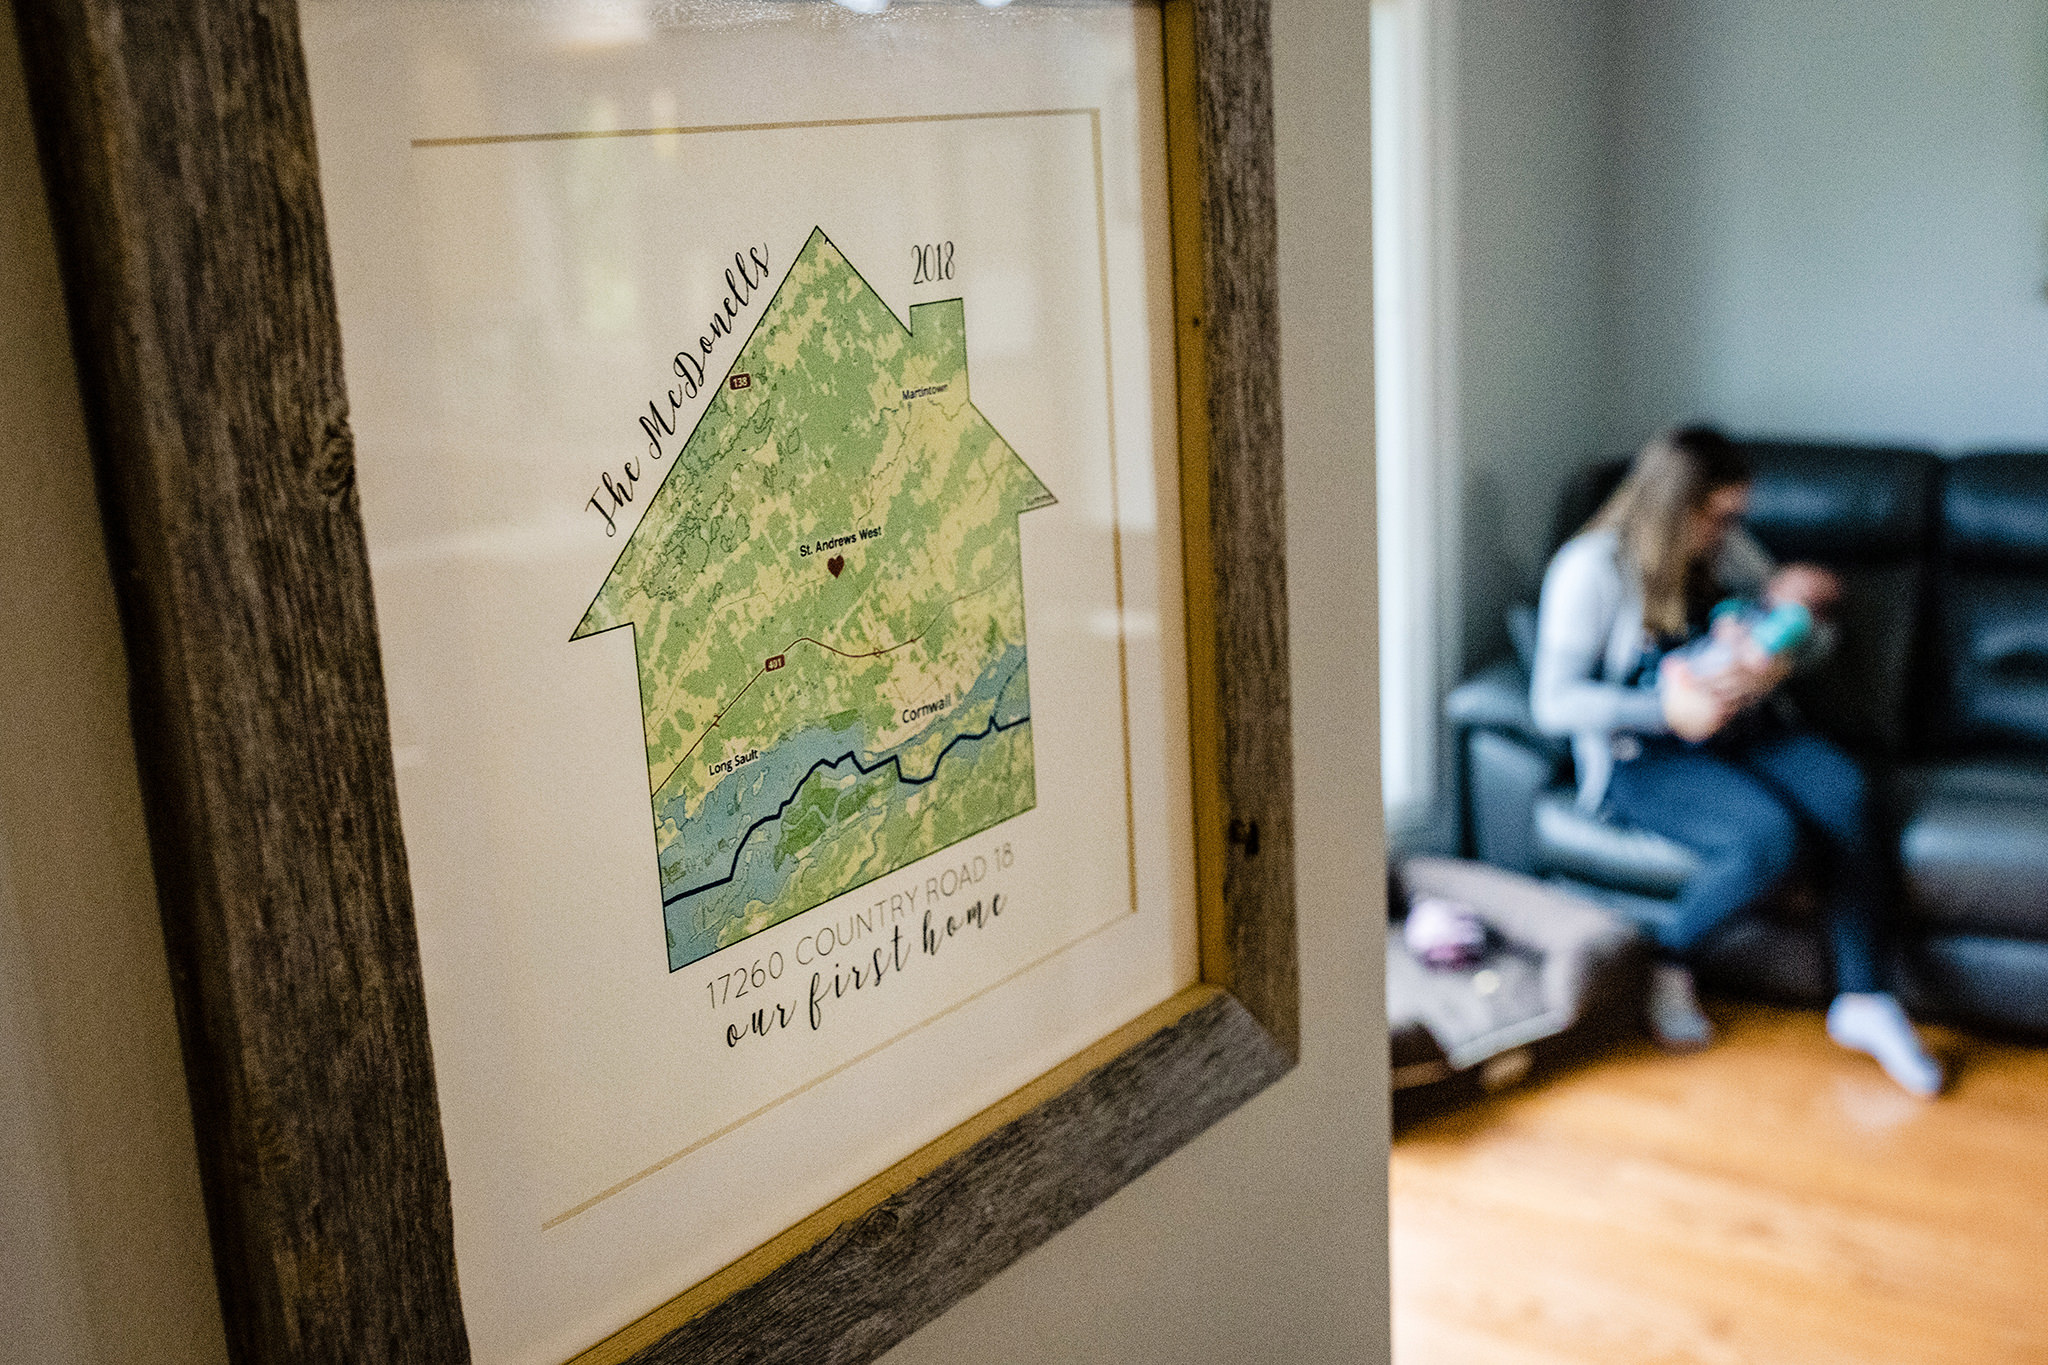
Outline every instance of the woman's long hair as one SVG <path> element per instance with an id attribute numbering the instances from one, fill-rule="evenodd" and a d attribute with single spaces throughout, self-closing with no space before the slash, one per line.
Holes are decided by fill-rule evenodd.
<path id="1" fill-rule="evenodd" d="M 1640 575 L 1645 626 L 1663 635 L 1677 635 L 1686 628 L 1689 560 L 1685 534 L 1689 515 L 1704 506 L 1715 491 L 1751 481 L 1751 468 L 1740 450 L 1721 432 L 1709 427 L 1690 427 L 1662 433 L 1641 448 L 1623 481 L 1587 525 L 1589 529 L 1612 529 L 1617 535 L 1624 561 Z"/>

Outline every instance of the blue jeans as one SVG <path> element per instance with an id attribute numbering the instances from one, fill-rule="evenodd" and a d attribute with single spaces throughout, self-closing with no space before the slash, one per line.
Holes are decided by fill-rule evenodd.
<path id="1" fill-rule="evenodd" d="M 1782 879 L 1793 863 L 1801 830 L 1813 836 L 1821 852 L 1838 991 L 1877 991 L 1876 943 L 1878 910 L 1885 884 L 1881 848 L 1873 828 L 1866 779 L 1854 759 L 1831 742 L 1809 731 L 1774 727 L 1765 733 L 1695 745 L 1668 737 L 1646 737 L 1640 756 L 1616 764 L 1606 798 L 1612 810 L 1630 823 L 1656 832 L 1695 851 L 1703 863 L 1678 900 L 1675 917 L 1655 935 L 1664 952 L 1681 959 L 1690 956 L 1706 937 Z"/>

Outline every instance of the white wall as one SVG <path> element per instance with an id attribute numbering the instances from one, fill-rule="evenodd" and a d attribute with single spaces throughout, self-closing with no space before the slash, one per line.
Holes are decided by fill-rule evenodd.
<path id="1" fill-rule="evenodd" d="M 1386 1359 L 1386 1065 L 1380 966 L 1383 907 L 1374 692 L 1367 7 L 1338 0 L 1280 0 L 1276 7 L 1283 337 L 1299 836 L 1304 1062 L 1295 1073 L 896 1350 L 894 1362 L 1367 1362 Z M 125 678 L 10 23 L 0 23 L 0 698 L 0 1243 L 0 1355 L 52 1365 L 210 1365 L 224 1358 L 125 713 Z"/>
<path id="2" fill-rule="evenodd" d="M 1615 318 L 1625 340 L 1620 427 L 1636 433 L 1697 413 L 1737 431 L 1968 445 L 2048 444 L 2048 10 L 2039 0 L 1641 0 L 1621 7 L 1619 159 L 1626 233 L 1618 258 Z"/>
<path id="3" fill-rule="evenodd" d="M 1567 474 L 1611 443 L 1617 354 L 1610 310 L 1608 270 L 1613 241 L 1610 72 L 1615 25 L 1612 0 L 1441 0 L 1456 15 L 1451 35 L 1453 204 L 1448 216 L 1456 299 L 1454 376 L 1464 486 L 1462 599 L 1465 672 L 1505 651 L 1504 608 L 1531 593 L 1547 554 L 1554 490 Z"/>
<path id="4" fill-rule="evenodd" d="M 1628 451 L 1663 425 L 1703 418 L 1739 434 L 1925 443 L 1951 452 L 1981 446 L 2048 446 L 2048 3 L 2012 0 L 1435 0 L 1454 10 L 1453 210 L 1446 223 L 1458 297 L 1455 368 L 1464 488 L 1461 602 L 1467 670 L 1503 651 L 1502 608 L 1535 591 L 1558 489 L 1588 459 Z"/>

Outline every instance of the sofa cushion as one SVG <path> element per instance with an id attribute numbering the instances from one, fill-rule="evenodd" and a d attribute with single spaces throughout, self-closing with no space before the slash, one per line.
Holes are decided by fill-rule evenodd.
<path id="1" fill-rule="evenodd" d="M 1555 789 L 1539 795 L 1533 812 L 1535 860 L 1541 872 L 1662 897 L 1676 895 L 1700 866 L 1694 852 L 1653 832 L 1617 823 L 1580 809 L 1570 791 Z"/>
<path id="2" fill-rule="evenodd" d="M 1907 941 L 1900 953 L 1896 971 L 1898 993 L 1911 1011 L 2039 1041 L 2048 1039 L 2048 942 L 1978 935 L 1932 935 Z"/>
<path id="3" fill-rule="evenodd" d="M 1814 1006 L 1830 1001 L 1835 993 L 1835 970 L 1832 949 L 1823 928 L 1813 923 L 1788 920 L 1769 914 L 1745 913 L 1731 919 L 1704 942 L 1694 968 L 1705 989 L 1794 1005 Z"/>
<path id="4" fill-rule="evenodd" d="M 1951 571 L 1937 592 L 1936 607 L 1942 622 L 1940 641 L 1945 692 L 1944 737 L 1953 745 L 1980 750 L 2013 746 L 2048 747 L 2048 573 L 2040 577 Z M 2048 522 L 2048 506 L 2042 507 L 2043 520 Z"/>
<path id="5" fill-rule="evenodd" d="M 1845 593 L 1836 614 L 1836 647 L 1820 665 L 1794 679 L 1792 691 L 1808 718 L 1823 731 L 1861 753 L 1894 754 L 1903 746 L 1909 728 L 1907 715 L 1925 580 L 1936 459 L 1924 450 L 1764 441 L 1744 443 L 1756 474 L 1745 526 L 1781 561 L 1815 561 L 1839 572 Z"/>
<path id="6" fill-rule="evenodd" d="M 2048 453 L 2007 452 L 1972 455 L 1945 462 L 1941 468 L 1941 539 L 1943 556 L 1959 566 L 2029 570 L 2038 573 L 2048 572 Z"/>
<path id="7" fill-rule="evenodd" d="M 1844 593 L 1835 613 L 1835 648 L 1815 666 L 1793 677 L 1788 687 L 1803 715 L 1822 731 L 1862 755 L 1894 756 L 1904 750 L 1914 730 L 1911 714 L 1914 667 L 1926 573 L 1923 563 L 1911 561 L 1894 564 L 1854 564 L 1839 568 Z"/>
<path id="8" fill-rule="evenodd" d="M 1947 750 L 2008 750 L 2016 745 L 2048 751 L 2048 453 L 1980 454 L 1946 461 L 1941 472 L 1940 533 L 1932 605 L 1936 627 L 1931 675 L 1937 684 L 1934 736 Z"/>
<path id="9" fill-rule="evenodd" d="M 1926 546 L 1934 457 L 1923 450 L 1769 441 L 1743 442 L 1756 474 L 1745 526 L 1780 560 L 1817 560 L 1836 565 L 1888 564 L 1921 559 Z"/>
<path id="10" fill-rule="evenodd" d="M 1713 990 L 1796 1005 L 1824 1004 L 1833 994 L 1833 959 L 1821 925 L 1780 916 L 1776 902 L 1768 911 L 1740 913 L 1708 937 L 1693 962 L 1702 985 Z M 1676 907 L 1668 898 L 1645 896 L 1557 877 L 1558 884 L 1608 908 L 1651 936 L 1670 921 Z"/>
<path id="11" fill-rule="evenodd" d="M 1554 516 L 1549 550 L 1552 554 L 1567 541 L 1581 532 L 1592 517 L 1613 493 L 1629 470 L 1633 456 L 1624 455 L 1594 461 L 1575 471 L 1566 481 L 1560 493 Z"/>
<path id="12" fill-rule="evenodd" d="M 2009 759 L 1934 765 L 1900 773 L 1896 782 L 1901 832 L 1900 849 L 1911 919 L 1927 928 L 2048 939 L 2048 763 Z"/>

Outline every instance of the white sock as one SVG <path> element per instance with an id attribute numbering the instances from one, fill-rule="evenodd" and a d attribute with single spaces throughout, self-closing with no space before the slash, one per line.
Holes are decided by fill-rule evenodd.
<path id="1" fill-rule="evenodd" d="M 1940 1092 L 1944 1079 L 1941 1064 L 1925 1052 L 1909 1020 L 1894 997 L 1886 993 L 1844 993 L 1837 995 L 1827 1014 L 1827 1032 L 1837 1044 L 1872 1055 L 1897 1083 L 1915 1096 L 1930 1097 Z"/>

